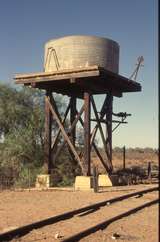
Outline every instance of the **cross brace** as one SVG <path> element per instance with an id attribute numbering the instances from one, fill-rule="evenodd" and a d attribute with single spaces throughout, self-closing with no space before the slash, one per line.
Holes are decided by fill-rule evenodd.
<path id="1" fill-rule="evenodd" d="M 111 125 L 112 121 L 112 101 L 113 99 L 111 94 L 106 95 L 106 97 L 102 106 L 100 114 L 97 111 L 96 105 L 93 97 L 91 93 L 87 92 L 84 93 L 84 103 L 81 108 L 79 112 L 77 112 L 76 105 L 76 97 L 72 96 L 67 107 L 63 119 L 59 112 L 55 101 L 52 94 L 47 92 L 45 99 L 45 115 L 46 119 L 45 132 L 45 161 L 48 165 L 48 173 L 51 173 L 51 169 L 53 169 L 55 165 L 60 153 L 63 149 L 66 144 L 73 159 L 77 161 L 82 170 L 82 174 L 90 176 L 91 174 L 91 151 L 93 146 L 96 153 L 107 172 L 107 173 L 111 173 L 113 169 L 112 162 L 112 150 L 111 137 L 112 129 Z M 78 148 L 76 145 L 76 127 L 78 122 L 80 122 L 84 130 L 84 141 L 83 152 L 79 153 Z M 98 130 L 99 130 L 103 145 L 104 149 L 104 153 L 102 157 L 102 155 L 97 146 L 95 142 L 96 135 Z M 58 129 L 56 135 L 52 139 L 52 123 L 53 119 L 57 123 Z M 91 132 L 91 105 L 94 112 L 96 124 Z M 106 115 L 106 130 L 105 135 L 101 123 L 102 119 L 104 123 L 104 118 Z M 70 127 L 66 130 L 66 122 L 69 112 L 70 114 Z M 84 119 L 81 117 L 84 112 Z"/>

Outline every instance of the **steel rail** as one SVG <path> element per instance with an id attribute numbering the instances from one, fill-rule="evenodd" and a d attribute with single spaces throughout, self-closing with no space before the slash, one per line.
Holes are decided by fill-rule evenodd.
<path id="1" fill-rule="evenodd" d="M 71 236 L 65 239 L 61 240 L 63 242 L 74 242 L 78 241 L 83 238 L 101 229 L 102 230 L 106 228 L 107 226 L 113 222 L 114 222 L 123 218 L 139 211 L 146 207 L 153 205 L 159 202 L 159 199 L 156 199 L 149 202 L 145 203 L 142 205 L 136 207 L 118 215 L 104 221 L 89 228 Z"/>
<path id="2" fill-rule="evenodd" d="M 87 206 L 77 209 L 58 215 L 42 220 L 26 225 L 23 226 L 13 230 L 5 232 L 0 234 L 0 241 L 9 241 L 15 237 L 19 237 L 23 236 L 31 231 L 31 230 L 36 229 L 43 227 L 47 225 L 53 224 L 59 222 L 59 221 L 68 219 L 74 216 L 75 215 L 91 210 L 95 210 L 100 208 L 100 207 L 108 205 L 108 203 L 110 204 L 124 200 L 128 198 L 133 197 L 137 195 L 144 194 L 158 190 L 159 190 L 159 187 L 157 186 L 152 188 L 146 189 L 132 193 L 127 194 L 117 197 L 110 199 L 97 203 Z"/>

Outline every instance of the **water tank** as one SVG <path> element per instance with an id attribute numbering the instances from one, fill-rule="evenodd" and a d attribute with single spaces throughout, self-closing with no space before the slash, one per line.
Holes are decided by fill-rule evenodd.
<path id="1" fill-rule="evenodd" d="M 119 47 L 118 43 L 110 39 L 92 36 L 81 36 L 68 36 L 56 39 L 52 39 L 45 44 L 44 70 L 46 72 L 60 70 L 79 68 L 88 67 L 88 66 L 97 65 L 113 72 L 118 73 L 119 67 Z"/>

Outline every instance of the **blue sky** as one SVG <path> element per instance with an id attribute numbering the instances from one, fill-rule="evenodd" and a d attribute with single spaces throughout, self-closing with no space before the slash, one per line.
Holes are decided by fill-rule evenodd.
<path id="1" fill-rule="evenodd" d="M 114 112 L 125 111 L 133 114 L 128 119 L 129 123 L 119 128 L 113 135 L 113 146 L 142 147 L 150 147 L 157 148 L 158 144 L 158 74 L 157 51 L 158 47 L 157 34 L 158 23 L 157 18 L 157 0 L 98 0 L 100 1 L 86 0 L 16 0 L 12 1 L 8 0 L 0 0 L 0 81 L 13 83 L 13 77 L 15 73 L 32 72 L 42 71 L 43 67 L 44 43 L 51 39 L 68 35 L 80 34 L 87 35 L 95 35 L 110 38 L 118 42 L 120 46 L 120 74 L 126 76 L 130 76 L 134 69 L 137 57 L 143 55 L 145 60 L 144 65 L 140 71 L 137 79 L 141 83 L 143 91 L 140 93 L 128 93 L 124 94 L 123 98 L 114 98 Z M 97 103 L 101 103 L 101 97 L 98 97 Z"/>

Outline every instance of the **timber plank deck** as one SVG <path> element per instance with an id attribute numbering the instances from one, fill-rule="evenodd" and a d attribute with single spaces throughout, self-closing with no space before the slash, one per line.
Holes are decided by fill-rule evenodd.
<path id="1" fill-rule="evenodd" d="M 54 92 L 64 94 L 64 95 L 82 97 L 84 92 L 87 91 L 91 92 L 93 94 L 104 94 L 111 91 L 114 96 L 121 97 L 124 92 L 137 92 L 141 91 L 141 86 L 140 84 L 121 75 L 112 72 L 101 67 L 94 65 L 96 66 L 92 66 L 84 68 L 80 68 L 65 70 L 60 70 L 52 72 L 42 72 L 23 74 L 18 74 L 14 77 L 16 85 L 17 84 L 29 85 L 35 88 L 44 89 L 49 89 Z"/>

